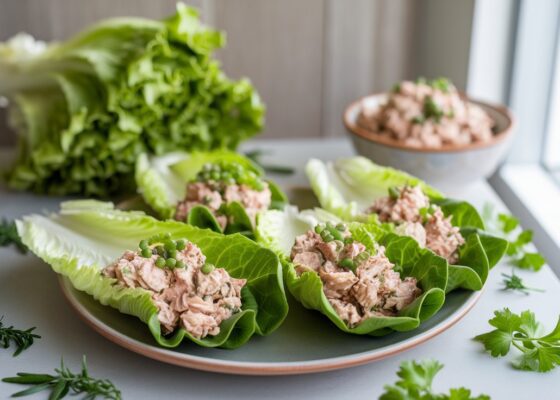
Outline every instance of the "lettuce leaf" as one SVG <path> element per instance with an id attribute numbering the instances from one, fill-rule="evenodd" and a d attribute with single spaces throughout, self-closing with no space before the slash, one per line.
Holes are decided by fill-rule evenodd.
<path id="1" fill-rule="evenodd" d="M 173 218 L 177 203 L 185 198 L 187 182 L 192 181 L 205 164 L 220 161 L 237 163 L 263 177 L 264 173 L 261 168 L 242 155 L 228 150 L 217 150 L 210 152 L 201 152 L 187 153 L 177 152 L 158 157 L 142 154 L 137 161 L 135 177 L 138 190 L 147 202 L 158 214 L 163 219 Z M 245 210 L 239 202 L 233 202 L 226 205 L 225 213 L 233 219 L 232 223 L 227 226 L 223 233 L 220 225 L 212 213 L 206 206 L 202 205 L 193 208 L 187 217 L 187 223 L 203 228 L 208 228 L 216 232 L 229 234 L 242 232 L 251 237 L 253 233 L 253 227 L 250 219 Z M 271 208 L 282 208 L 288 201 L 284 193 L 271 181 L 267 181 L 272 195 Z"/>
<path id="2" fill-rule="evenodd" d="M 113 204 L 91 200 L 62 202 L 60 213 L 48 216 L 30 215 L 17 221 L 18 233 L 30 250 L 50 265 L 54 271 L 67 277 L 75 288 L 91 295 L 102 304 L 110 306 L 120 311 L 137 317 L 147 324 L 157 343 L 165 347 L 176 347 L 186 338 L 201 346 L 210 347 L 236 348 L 248 341 L 253 334 L 266 335 L 278 328 L 287 314 L 288 308 L 283 286 L 281 267 L 275 254 L 240 235 L 227 236 L 174 221 L 159 221 L 138 211 L 121 211 L 114 209 Z M 157 308 L 152 301 L 150 292 L 140 288 L 126 288 L 115 284 L 116 280 L 100 275 L 101 269 L 119 257 L 125 250 L 136 248 L 139 240 L 167 231 L 175 238 L 186 238 L 199 246 L 210 262 L 225 269 L 234 277 L 248 279 L 242 293 L 243 310 L 222 323 L 220 335 L 200 339 L 194 338 L 183 329 L 178 329 L 170 336 L 162 336 L 157 316 Z"/>
<path id="3" fill-rule="evenodd" d="M 459 288 L 471 290 L 480 290 L 486 281 L 489 271 L 504 255 L 507 245 L 505 240 L 490 235 L 484 232 L 484 222 L 474 207 L 467 202 L 445 198 L 443 194 L 419 179 L 403 172 L 387 167 L 382 167 L 363 157 L 353 157 L 326 163 L 313 158 L 306 166 L 306 174 L 321 206 L 344 220 L 378 223 L 376 215 L 367 215 L 364 211 L 376 199 L 387 195 L 388 189 L 394 186 L 418 185 L 434 204 L 439 204 L 445 216 L 451 216 L 453 225 L 460 227 L 466 242 L 460 249 L 458 265 L 449 265 L 449 281 L 447 285 L 447 291 Z M 393 231 L 390 224 L 379 224 L 388 231 Z"/>
<path id="4" fill-rule="evenodd" d="M 364 334 L 376 336 L 387 334 L 393 331 L 406 331 L 414 329 L 440 309 L 445 301 L 445 292 L 448 276 L 448 265 L 446 260 L 425 249 L 421 249 L 414 239 L 389 233 L 374 224 L 351 223 L 350 229 L 355 239 L 364 244 L 370 251 L 374 251 L 375 242 L 385 246 L 387 256 L 401 276 L 416 277 L 424 293 L 395 317 L 372 317 L 353 328 L 349 328 L 332 307 L 324 294 L 322 281 L 315 272 L 305 272 L 298 278 L 294 265 L 290 261 L 289 256 L 295 237 L 313 228 L 317 223 L 326 221 L 339 222 L 339 218 L 321 209 L 307 210 L 300 212 L 294 207 L 286 207 L 284 211 L 272 210 L 259 214 L 256 233 L 257 240 L 276 252 L 279 256 L 284 267 L 285 282 L 291 294 L 307 308 L 319 311 L 325 315 L 342 331 L 355 334 Z"/>
<path id="5" fill-rule="evenodd" d="M 106 196 L 123 189 L 123 185 L 132 184 L 135 162 L 139 154 L 146 152 L 159 155 L 178 150 L 189 151 L 223 148 L 235 149 L 240 142 L 258 133 L 263 128 L 265 108 L 253 86 L 245 78 L 234 82 L 225 75 L 212 53 L 225 45 L 225 35 L 200 23 L 197 10 L 178 2 L 176 14 L 162 21 L 139 18 L 117 18 L 100 22 L 64 42 L 44 44 L 22 34 L 0 44 L 0 95 L 10 100 L 9 118 L 19 136 L 19 156 L 8 175 L 8 182 L 12 188 L 52 194 L 79 194 L 95 196 Z"/>

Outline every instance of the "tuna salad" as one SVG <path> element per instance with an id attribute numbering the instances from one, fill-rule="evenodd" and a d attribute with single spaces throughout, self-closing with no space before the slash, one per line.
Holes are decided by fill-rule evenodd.
<path id="1" fill-rule="evenodd" d="M 199 339 L 209 335 L 214 336 L 220 332 L 220 324 L 241 310 L 241 290 L 246 283 L 246 279 L 236 279 L 230 276 L 227 271 L 209 264 L 198 246 L 185 240 L 172 240 L 169 235 L 157 235 L 149 239 L 141 241 L 137 251 L 127 251 L 117 260 L 102 271 L 103 275 L 116 279 L 118 284 L 131 288 L 141 288 L 152 292 L 152 297 L 159 311 L 158 317 L 165 334 L 169 334 L 179 327 L 183 328 L 192 336 Z"/>
<path id="2" fill-rule="evenodd" d="M 304 234 L 296 237 L 290 256 L 298 276 L 309 271 L 316 273 L 323 283 L 323 292 L 337 314 L 351 329 L 372 316 L 395 316 L 398 312 L 411 303 L 422 293 L 415 278 L 409 277 L 402 279 L 399 273 L 394 270 L 394 266 L 384 254 L 384 247 L 378 246 L 374 253 L 367 250 L 363 244 L 353 239 L 346 225 L 328 223 L 318 225 Z"/>
<path id="3" fill-rule="evenodd" d="M 271 204 L 271 192 L 267 182 L 263 180 L 255 173 L 236 163 L 209 163 L 205 164 L 194 180 L 187 184 L 185 199 L 176 205 L 175 220 L 185 221 L 192 209 L 197 206 L 206 206 L 214 215 L 223 230 L 231 222 L 227 215 L 226 206 L 233 202 L 239 202 L 245 210 L 254 226 L 256 215 L 260 212 L 269 208 Z"/>
<path id="4" fill-rule="evenodd" d="M 359 125 L 375 134 L 392 139 L 412 147 L 437 148 L 447 145 L 458 146 L 463 146 L 478 142 L 486 142 L 492 139 L 492 129 L 494 122 L 482 108 L 462 98 L 457 90 L 447 79 L 440 78 L 430 81 L 421 78 L 415 82 L 409 81 L 404 81 L 396 85 L 388 97 L 386 103 L 380 106 L 369 99 L 365 99 L 362 103 L 362 110 L 358 121 Z"/>
<path id="5" fill-rule="evenodd" d="M 413 237 L 422 247 L 427 247 L 438 255 L 445 258 L 452 264 L 458 262 L 458 249 L 465 241 L 458 228 L 452 225 L 451 216 L 445 217 L 440 207 L 430 203 L 429 199 L 418 186 L 405 186 L 401 188 L 389 188 L 389 196 L 377 199 L 367 212 L 377 214 L 380 221 L 396 224 L 396 233 Z"/>

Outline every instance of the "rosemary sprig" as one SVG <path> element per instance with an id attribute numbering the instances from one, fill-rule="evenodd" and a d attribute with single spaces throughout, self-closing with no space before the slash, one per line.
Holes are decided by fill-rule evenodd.
<path id="1" fill-rule="evenodd" d="M 274 165 L 262 164 L 261 157 L 269 152 L 261 150 L 257 149 L 257 150 L 250 151 L 245 153 L 246 157 L 252 160 L 256 164 L 265 170 L 265 172 L 285 175 L 289 175 L 294 174 L 295 171 L 294 168 L 287 166 Z"/>
<path id="2" fill-rule="evenodd" d="M 113 400 L 121 400 L 121 392 L 115 387 L 113 383 L 106 379 L 95 379 L 89 376 L 86 363 L 86 358 L 84 355 L 82 363 L 82 369 L 80 373 L 76 374 L 72 373 L 64 364 L 62 359 L 60 368 L 55 369 L 56 375 L 27 373 L 17 373 L 16 377 L 3 378 L 2 382 L 33 385 L 27 389 L 12 394 L 12 397 L 21 397 L 29 395 L 45 390 L 50 390 L 50 400 L 56 400 L 64 398 L 71 390 L 73 395 L 85 393 L 84 399 L 94 399 L 98 397 Z"/>
<path id="3" fill-rule="evenodd" d="M 4 327 L 3 322 L 3 315 L 0 319 L 0 344 L 3 348 L 7 349 L 10 345 L 11 342 L 13 342 L 17 348 L 13 356 L 17 356 L 23 351 L 28 348 L 34 343 L 34 339 L 42 337 L 32 332 L 37 328 L 33 327 L 26 330 L 22 330 L 16 329 L 12 326 Z"/>
<path id="4" fill-rule="evenodd" d="M 13 243 L 19 251 L 24 254 L 28 251 L 27 247 L 23 244 L 19 235 L 17 231 L 16 225 L 14 221 L 9 221 L 3 218 L 0 222 L 0 246 L 7 246 Z"/>
<path id="5" fill-rule="evenodd" d="M 502 273 L 503 278 L 504 276 L 503 282 L 504 286 L 503 290 L 515 290 L 529 295 L 531 291 L 540 292 L 544 292 L 544 290 L 536 288 L 527 287 L 524 283 L 521 277 L 520 277 L 512 270 L 511 275 L 506 274 Z"/>

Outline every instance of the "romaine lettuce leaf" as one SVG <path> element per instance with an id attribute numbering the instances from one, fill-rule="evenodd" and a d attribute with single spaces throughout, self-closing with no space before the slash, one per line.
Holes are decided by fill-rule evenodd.
<path id="1" fill-rule="evenodd" d="M 158 157 L 142 154 L 137 161 L 135 177 L 138 189 L 149 206 L 153 208 L 161 218 L 168 219 L 174 216 L 177 203 L 185 198 L 187 182 L 193 179 L 206 163 L 222 161 L 237 163 L 263 177 L 264 173 L 261 168 L 245 157 L 240 154 L 226 150 L 217 150 L 210 152 L 195 152 L 190 154 L 177 152 Z M 187 223 L 204 228 L 208 228 L 218 232 L 228 234 L 242 232 L 251 237 L 253 233 L 253 228 L 251 220 L 240 203 L 234 201 L 226 206 L 226 214 L 232 218 L 233 222 L 227 226 L 224 233 L 217 220 L 207 207 L 203 205 L 193 208 L 187 217 Z M 271 208 L 282 208 L 288 202 L 284 193 L 271 181 L 267 181 L 271 192 L 272 199 Z"/>
<path id="2" fill-rule="evenodd" d="M 449 281 L 447 287 L 448 291 L 458 288 L 473 290 L 480 290 L 486 281 L 489 271 L 502 257 L 507 246 L 507 241 L 484 233 L 484 222 L 474 207 L 467 202 L 445 198 L 443 194 L 419 179 L 403 172 L 387 167 L 382 167 L 363 157 L 354 157 L 327 163 L 314 159 L 310 160 L 306 167 L 307 176 L 321 206 L 344 220 L 378 223 L 376 215 L 368 215 L 364 212 L 378 197 L 387 196 L 388 189 L 394 186 L 419 185 L 432 202 L 439 205 L 446 216 L 451 215 L 453 225 L 460 227 L 466 240 L 460 251 L 458 265 L 449 265 Z M 389 224 L 379 224 L 389 231 L 394 231 Z"/>
<path id="3" fill-rule="evenodd" d="M 314 228 L 317 223 L 329 221 L 338 222 L 339 218 L 321 209 L 306 210 L 299 213 L 295 207 L 287 207 L 284 211 L 272 210 L 259 214 L 256 233 L 257 240 L 278 253 L 284 267 L 285 282 L 291 294 L 307 308 L 317 310 L 327 316 L 339 329 L 349 333 L 379 336 L 395 331 L 403 331 L 412 330 L 439 310 L 445 301 L 445 292 L 448 276 L 448 265 L 446 260 L 424 249 L 420 248 L 414 239 L 389 233 L 373 224 L 351 223 L 350 229 L 355 239 L 363 243 L 370 251 L 374 251 L 375 242 L 385 246 L 387 258 L 395 264 L 395 269 L 405 276 L 416 277 L 424 293 L 395 317 L 373 317 L 352 328 L 348 327 L 331 306 L 323 292 L 323 285 L 319 276 L 313 272 L 306 272 L 298 277 L 294 266 L 290 261 L 289 255 L 296 236 Z"/>
<path id="4" fill-rule="evenodd" d="M 224 148 L 235 149 L 240 142 L 258 133 L 263 127 L 265 108 L 252 85 L 245 78 L 234 82 L 224 74 L 212 53 L 225 44 L 225 35 L 200 23 L 197 10 L 178 2 L 175 15 L 162 21 L 139 18 L 116 18 L 98 23 L 60 44 L 36 42 L 30 35 L 20 35 L 0 44 L 0 94 L 10 101 L 9 115 L 20 141 L 18 158 L 8 175 L 8 183 L 13 188 L 51 194 L 76 194 L 104 196 L 123 190 L 123 185 L 132 184 L 135 162 L 139 154 L 146 152 L 159 155 L 178 150 L 190 151 Z"/>
<path id="5" fill-rule="evenodd" d="M 54 271 L 67 277 L 75 288 L 88 293 L 101 303 L 116 308 L 123 313 L 136 316 L 147 324 L 157 343 L 166 347 L 177 347 L 185 337 L 202 346 L 232 348 L 241 346 L 254 334 L 267 335 L 279 327 L 287 314 L 288 308 L 283 286 L 281 267 L 275 254 L 240 235 L 227 236 L 174 221 L 159 221 L 140 212 L 115 210 L 111 203 L 87 200 L 62 203 L 60 212 L 49 216 L 31 215 L 17 221 L 18 233 L 30 250 L 50 265 Z M 119 257 L 125 250 L 136 248 L 139 241 L 155 234 L 168 232 L 175 238 L 186 238 L 199 246 L 210 262 L 225 269 L 234 277 L 248 279 L 242 293 L 243 310 L 222 323 L 220 335 L 200 339 L 194 338 L 183 329 L 179 329 L 171 336 L 162 336 L 157 316 L 157 308 L 152 301 L 150 292 L 140 288 L 127 288 L 114 284 L 115 280 L 101 275 L 101 269 Z"/>

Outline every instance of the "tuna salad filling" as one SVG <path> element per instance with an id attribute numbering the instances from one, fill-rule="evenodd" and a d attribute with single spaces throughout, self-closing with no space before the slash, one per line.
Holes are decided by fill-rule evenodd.
<path id="1" fill-rule="evenodd" d="M 462 98 L 457 90 L 447 79 L 440 78 L 430 81 L 421 78 L 415 82 L 407 81 L 397 84 L 390 94 L 386 103 L 380 106 L 369 99 L 365 99 L 362 103 L 362 110 L 358 121 L 359 125 L 375 134 L 389 138 L 412 147 L 438 148 L 447 145 L 462 146 L 477 142 L 486 142 L 492 139 L 492 129 L 494 122 L 482 108 Z"/>
<path id="2" fill-rule="evenodd" d="M 267 182 L 261 179 L 258 175 L 239 164 L 222 162 L 205 164 L 194 180 L 187 184 L 185 199 L 176 205 L 175 220 L 185 221 L 192 209 L 197 206 L 206 206 L 212 213 L 223 230 L 231 222 L 227 215 L 226 206 L 233 202 L 239 202 L 245 210 L 254 226 L 256 215 L 260 212 L 269 208 L 271 204 L 271 192 Z"/>
<path id="3" fill-rule="evenodd" d="M 116 261 L 103 269 L 102 275 L 116 279 L 118 284 L 131 288 L 142 288 L 151 292 L 154 302 L 158 309 L 158 317 L 164 333 L 169 334 L 179 327 L 183 328 L 192 336 L 199 339 L 209 335 L 214 336 L 220 332 L 220 324 L 241 310 L 241 290 L 246 283 L 246 279 L 236 279 L 230 276 L 226 270 L 209 264 L 198 246 L 185 240 L 172 240 L 169 235 L 157 235 L 149 239 L 141 241 L 137 251 L 127 251 Z"/>
<path id="4" fill-rule="evenodd" d="M 378 246 L 372 254 L 363 244 L 353 239 L 345 224 L 334 225 L 327 223 L 296 237 L 290 256 L 298 276 L 309 271 L 316 273 L 322 281 L 324 294 L 335 311 L 351 329 L 372 316 L 395 316 L 398 312 L 411 303 L 422 293 L 415 278 L 409 277 L 401 279 L 400 274 L 394 270 L 394 266 L 385 255 L 383 246 Z"/>
<path id="5" fill-rule="evenodd" d="M 422 247 L 427 247 L 438 255 L 445 258 L 452 264 L 458 262 L 458 249 L 465 241 L 458 228 L 452 225 L 451 216 L 445 217 L 440 207 L 430 203 L 428 198 L 419 187 L 406 186 L 401 188 L 389 188 L 389 196 L 377 199 L 374 203 L 366 212 L 376 214 L 381 222 L 395 223 L 397 233 L 413 237 Z"/>

